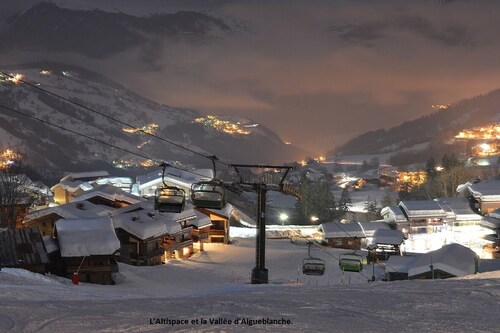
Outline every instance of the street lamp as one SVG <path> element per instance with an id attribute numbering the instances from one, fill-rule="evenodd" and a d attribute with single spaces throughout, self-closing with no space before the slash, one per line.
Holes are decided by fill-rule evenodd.
<path id="1" fill-rule="evenodd" d="M 315 216 L 311 216 L 311 221 L 314 222 L 318 221 L 319 219 L 319 218 Z"/>
<path id="2" fill-rule="evenodd" d="M 282 225 L 283 225 L 286 220 L 287 220 L 289 216 L 285 213 L 281 213 L 279 216 L 280 221 L 281 219 Z"/>

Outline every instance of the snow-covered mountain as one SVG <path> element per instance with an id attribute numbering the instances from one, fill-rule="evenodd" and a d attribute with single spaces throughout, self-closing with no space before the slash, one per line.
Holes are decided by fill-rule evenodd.
<path id="1" fill-rule="evenodd" d="M 69 52 L 80 54 L 92 58 L 102 58 L 137 47 L 147 48 L 153 50 L 162 46 L 166 38 L 200 40 L 223 35 L 231 30 L 222 20 L 198 12 L 182 11 L 171 14 L 165 13 L 142 17 L 134 16 L 118 12 L 106 12 L 98 9 L 90 10 L 82 10 L 63 8 L 48 2 L 41 2 L 21 13 L 10 17 L 7 21 L 6 27 L 0 33 L 0 45 L 2 50 L 15 49 L 34 51 Z"/>
<path id="2" fill-rule="evenodd" d="M 161 105 L 138 95 L 106 77 L 79 67 L 53 63 L 38 63 L 12 66 L 2 66 L 2 70 L 23 75 L 26 81 L 126 123 L 145 130 L 206 155 L 215 155 L 225 161 L 239 163 L 263 163 L 291 161 L 302 156 L 302 152 L 286 144 L 273 132 L 249 119 L 241 118 L 221 117 L 211 118 L 196 111 Z M 15 84 L 4 77 L 0 79 L 0 104 L 128 150 L 150 158 L 171 161 L 178 160 L 184 163 L 192 163 L 208 167 L 210 162 L 190 152 L 144 134 L 138 133 L 119 123 L 71 104 L 25 84 Z M 70 170 L 83 169 L 82 164 L 98 164 L 134 160 L 138 162 L 141 158 L 122 151 L 6 110 L 2 108 L 0 114 L 0 146 L 4 147 L 19 145 L 36 164 Z"/>
<path id="3" fill-rule="evenodd" d="M 415 162 L 426 161 L 431 155 L 440 154 L 449 149 L 445 148 L 461 130 L 474 127 L 479 127 L 494 123 L 500 122 L 500 115 L 498 111 L 498 106 L 500 102 L 500 88 L 485 94 L 462 100 L 452 104 L 439 106 L 439 110 L 420 118 L 408 121 L 388 129 L 377 129 L 362 134 L 331 151 L 329 155 L 374 154 L 393 154 L 411 152 L 412 156 L 421 159 Z M 420 151 L 420 156 L 415 156 L 415 151 Z"/>

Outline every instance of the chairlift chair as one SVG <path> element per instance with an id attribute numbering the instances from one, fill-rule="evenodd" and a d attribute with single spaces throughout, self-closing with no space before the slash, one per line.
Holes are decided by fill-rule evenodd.
<path id="1" fill-rule="evenodd" d="M 310 241 L 309 245 L 308 252 L 309 257 L 304 259 L 303 258 L 302 271 L 304 275 L 310 275 L 321 276 L 324 274 L 325 270 L 325 262 L 323 259 L 312 257 L 310 253 L 312 244 Z"/>
<path id="2" fill-rule="evenodd" d="M 225 190 L 224 186 L 220 182 L 212 180 L 213 181 L 204 181 L 193 184 L 191 188 L 191 200 L 194 206 L 202 208 L 217 209 L 221 209 L 225 206 L 226 202 L 225 194 Z"/>
<path id="3" fill-rule="evenodd" d="M 355 253 L 344 253 L 346 254 L 341 254 L 339 257 L 339 264 L 340 268 L 344 271 L 359 272 L 362 270 L 363 266 L 362 261 L 363 263 L 363 257 Z"/>
<path id="4" fill-rule="evenodd" d="M 162 174 L 162 178 L 163 186 L 156 189 L 155 192 L 155 210 L 158 210 L 159 212 L 178 213 L 182 212 L 184 208 L 185 204 L 185 192 L 184 190 L 174 186 L 170 186 L 164 181 L 165 170 L 168 165 L 169 164 L 163 163 L 160 165 L 163 169 Z"/>
<path id="5" fill-rule="evenodd" d="M 208 180 L 202 181 L 192 184 L 191 189 L 191 200 L 194 206 L 201 208 L 216 209 L 222 209 L 226 203 L 225 188 L 222 183 L 222 182 L 216 179 L 216 167 L 215 162 L 218 158 L 216 156 L 212 156 L 213 176 L 212 180 Z"/>
<path id="6" fill-rule="evenodd" d="M 176 187 L 168 186 L 164 186 L 155 190 L 155 210 L 158 210 L 160 212 L 179 213 L 183 211 L 185 204 L 185 194 L 184 190 Z"/>
<path id="7" fill-rule="evenodd" d="M 303 262 L 302 271 L 304 275 L 312 275 L 321 276 L 324 274 L 325 270 L 325 264 L 324 260 L 317 258 L 305 258 L 307 259 L 303 259 Z"/>

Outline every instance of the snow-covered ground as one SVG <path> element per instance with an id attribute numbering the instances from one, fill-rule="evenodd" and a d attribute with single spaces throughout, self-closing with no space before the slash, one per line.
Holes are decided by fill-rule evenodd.
<path id="1" fill-rule="evenodd" d="M 183 261 L 170 261 L 165 265 L 149 267 L 137 267 L 119 264 L 120 272 L 115 276 L 117 284 L 113 286 L 82 284 L 75 286 L 69 280 L 52 276 L 44 276 L 17 269 L 4 268 L 0 273 L 0 332 L 163 332 L 168 331 L 193 332 L 406 332 L 497 332 L 500 289 L 500 270 L 459 279 L 366 283 L 372 273 L 371 265 L 360 273 L 342 273 L 335 258 L 343 251 L 323 248 L 314 250 L 312 255 L 325 259 L 328 267 L 323 277 L 307 277 L 298 272 L 303 258 L 307 257 L 307 246 L 293 244 L 288 240 L 267 240 L 267 262 L 270 283 L 266 285 L 249 285 L 249 274 L 254 265 L 255 239 L 239 238 L 230 245 L 207 244 L 206 251 Z M 376 275 L 381 276 L 383 268 L 377 266 Z"/>

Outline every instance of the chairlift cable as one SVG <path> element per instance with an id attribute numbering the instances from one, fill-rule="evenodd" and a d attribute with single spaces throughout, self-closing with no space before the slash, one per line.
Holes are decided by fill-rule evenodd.
<path id="1" fill-rule="evenodd" d="M 69 132 L 73 134 L 78 135 L 101 144 L 103 144 L 122 151 L 148 160 L 159 161 L 159 160 L 150 157 L 140 153 L 134 152 L 125 148 L 120 147 L 110 143 L 87 135 L 64 127 L 53 123 L 49 121 L 36 117 L 15 109 L 8 107 L 4 105 L 0 104 L 0 107 L 9 111 L 22 115 L 26 117 L 43 123 L 57 128 L 61 130 Z M 170 165 L 170 167 L 178 170 L 183 171 L 202 177 L 206 177 L 207 176 L 195 172 Z"/>
<path id="2" fill-rule="evenodd" d="M 31 87 L 39 90 L 47 94 L 60 99 L 89 111 L 97 114 L 101 116 L 110 120 L 114 121 L 157 139 L 158 139 L 202 157 L 210 159 L 213 161 L 213 156 L 208 156 L 167 139 L 166 139 L 155 134 L 149 133 L 142 129 L 110 116 L 82 104 L 74 101 L 36 85 L 28 82 L 23 79 L 17 79 L 18 81 Z M 14 76 L 3 71 L 0 71 L 0 74 L 14 79 Z M 230 166 L 230 164 L 216 159 L 215 161 L 227 166 Z"/>

